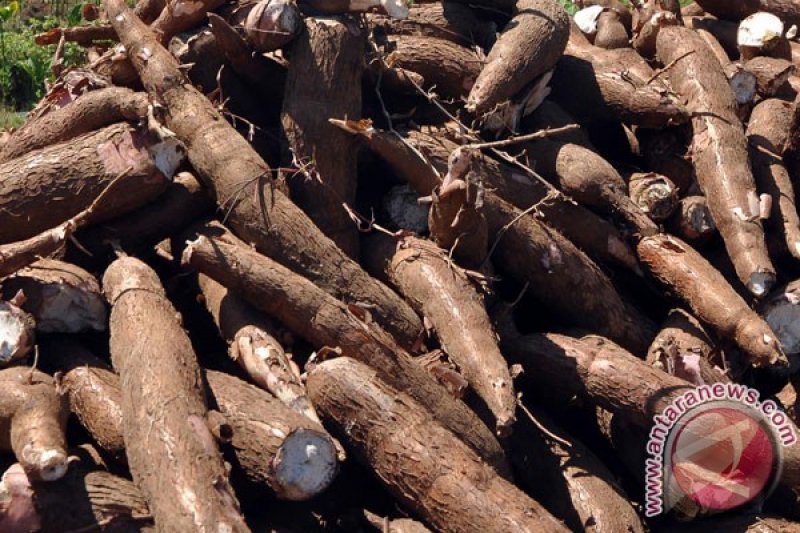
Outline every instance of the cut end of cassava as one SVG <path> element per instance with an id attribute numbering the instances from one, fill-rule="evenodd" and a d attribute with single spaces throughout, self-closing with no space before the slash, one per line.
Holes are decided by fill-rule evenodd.
<path id="1" fill-rule="evenodd" d="M 247 15 L 244 24 L 245 33 L 253 46 L 260 52 L 268 52 L 278 49 L 293 39 L 303 27 L 302 16 L 296 2 L 281 0 L 264 0 L 255 4 Z"/>
<path id="2" fill-rule="evenodd" d="M 330 437 L 323 433 L 310 429 L 298 429 L 287 436 L 273 461 L 272 468 L 274 472 L 274 488 L 277 495 L 284 500 L 301 501 L 308 500 L 326 489 L 335 477 L 338 470 L 337 451 Z"/>
<path id="3" fill-rule="evenodd" d="M 784 25 L 780 18 L 770 13 L 764 12 L 759 12 L 753 14 L 746 18 L 740 23 L 737 35 L 737 43 L 740 47 L 759 48 L 763 48 L 769 46 L 774 40 L 783 36 L 784 30 Z"/>
<path id="4" fill-rule="evenodd" d="M 172 179 L 183 162 L 186 156 L 186 150 L 182 143 L 172 136 L 162 141 L 148 147 L 148 151 L 153 159 L 154 164 L 163 175 L 168 179 Z"/>
<path id="5" fill-rule="evenodd" d="M 674 211 L 678 204 L 678 192 L 674 183 L 666 177 L 652 173 L 647 174 L 635 174 L 631 176 L 629 188 L 631 199 L 640 208 L 652 219 L 657 222 L 666 220 Z"/>
<path id="6" fill-rule="evenodd" d="M 383 200 L 383 206 L 387 213 L 389 218 L 397 228 L 409 230 L 421 235 L 428 232 L 428 220 L 430 208 L 429 205 L 421 205 L 418 201 L 419 196 L 408 184 L 392 187 Z"/>
<path id="7" fill-rule="evenodd" d="M 751 293 L 757 297 L 761 297 L 767 294 L 774 284 L 775 282 L 775 274 L 770 272 L 756 272 L 751 274 L 750 279 L 747 286 Z"/>
<path id="8" fill-rule="evenodd" d="M 390 17 L 398 19 L 406 19 L 409 15 L 409 9 L 406 0 L 380 0 L 380 5 L 383 9 Z"/>
<path id="9" fill-rule="evenodd" d="M 729 75 L 729 83 L 734 93 L 736 101 L 739 105 L 743 105 L 751 103 L 755 98 L 757 90 L 757 78 L 751 73 L 743 69 L 739 68 L 733 74 Z"/>
<path id="10" fill-rule="evenodd" d="M 577 11 L 573 17 L 576 24 L 583 33 L 587 35 L 594 35 L 597 31 L 597 23 L 600 15 L 605 9 L 600 5 L 593 5 Z"/>
<path id="11" fill-rule="evenodd" d="M 0 366 L 4 366 L 14 361 L 26 357 L 33 348 L 35 335 L 35 323 L 33 317 L 18 307 L 8 302 L 0 302 Z"/>
<path id="12" fill-rule="evenodd" d="M 800 354 L 800 286 L 797 282 L 793 282 L 768 299 L 762 306 L 762 315 L 770 327 L 775 333 L 785 353 L 789 355 L 795 355 Z"/>
<path id="13" fill-rule="evenodd" d="M 3 290 L 7 296 L 20 290 L 24 292 L 27 301 L 21 307 L 33 315 L 36 321 L 36 330 L 48 333 L 74 333 L 91 330 L 102 331 L 106 329 L 107 321 L 107 310 L 97 280 L 88 272 L 74 265 L 55 260 L 45 259 L 21 270 L 5 280 Z"/>

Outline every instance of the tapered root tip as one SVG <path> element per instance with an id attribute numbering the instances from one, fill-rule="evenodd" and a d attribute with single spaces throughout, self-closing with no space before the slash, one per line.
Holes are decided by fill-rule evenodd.
<path id="1" fill-rule="evenodd" d="M 27 470 L 43 481 L 55 481 L 60 479 L 67 473 L 68 467 L 68 459 L 66 454 L 60 450 L 48 449 L 43 451 L 30 453 L 30 457 L 25 457 L 27 465 Z M 22 455 L 28 455 L 24 451 Z"/>
<path id="2" fill-rule="evenodd" d="M 334 444 L 328 436 L 318 431 L 309 429 L 299 429 L 288 435 L 273 461 L 273 487 L 277 495 L 282 499 L 298 501 L 308 500 L 326 489 L 333 480 L 338 470 L 337 452 Z"/>
<path id="3" fill-rule="evenodd" d="M 748 290 L 757 297 L 762 297 L 766 295 L 775 283 L 775 275 L 768 272 L 758 272 L 751 274 L 748 286 Z"/>

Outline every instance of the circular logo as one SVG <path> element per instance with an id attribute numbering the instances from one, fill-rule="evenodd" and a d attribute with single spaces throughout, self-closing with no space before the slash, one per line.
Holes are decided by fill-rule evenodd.
<path id="1" fill-rule="evenodd" d="M 719 511 L 728 510 L 746 503 L 760 495 L 774 473 L 779 451 L 767 422 L 756 412 L 738 405 L 717 405 L 691 412 L 674 427 L 674 438 L 669 449 L 671 470 L 675 481 L 683 493 L 702 508 Z"/>

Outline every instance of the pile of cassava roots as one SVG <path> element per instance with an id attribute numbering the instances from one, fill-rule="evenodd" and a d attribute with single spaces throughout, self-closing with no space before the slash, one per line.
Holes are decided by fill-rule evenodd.
<path id="1" fill-rule="evenodd" d="M 84 24 L 41 33 L 36 42 L 55 50 L 46 94 L 18 129 L 0 132 L 0 532 L 448 532 L 800 531 L 800 441 L 783 448 L 773 483 L 745 504 L 723 513 L 685 498 L 662 516 L 647 517 L 645 462 L 652 418 L 693 386 L 746 384 L 796 420 L 800 382 L 800 227 L 795 190 L 800 184 L 800 0 L 701 0 L 682 8 L 677 0 L 588 0 L 564 6 L 556 0 L 259 0 L 138 0 L 105 0 L 82 7 Z M 85 49 L 86 64 L 67 68 L 63 52 L 70 41 Z"/>

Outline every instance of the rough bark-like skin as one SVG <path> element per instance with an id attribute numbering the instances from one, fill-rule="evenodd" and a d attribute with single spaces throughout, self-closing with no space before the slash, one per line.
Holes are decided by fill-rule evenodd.
<path id="1" fill-rule="evenodd" d="M 525 370 L 520 379 L 536 386 L 539 393 L 554 401 L 569 400 L 576 395 L 580 398 L 588 399 L 615 413 L 619 413 L 645 428 L 649 428 L 653 421 L 653 416 L 661 412 L 673 399 L 693 385 L 655 368 L 609 341 L 598 337 L 579 339 L 557 334 L 540 334 L 517 336 L 504 331 L 501 340 L 501 346 L 507 358 L 512 362 L 521 364 Z"/>
<path id="2" fill-rule="evenodd" d="M 579 202 L 618 216 L 631 226 L 633 230 L 641 234 L 648 234 L 656 231 L 657 227 L 639 206 L 634 203 L 628 195 L 627 187 L 623 179 L 609 162 L 592 150 L 576 144 L 555 139 L 544 139 L 536 142 L 524 144 L 527 156 L 542 175 L 558 184 L 559 188 Z"/>
<path id="3" fill-rule="evenodd" d="M 125 423 L 123 427 L 127 458 L 133 478 L 147 498 L 159 531 L 217 531 L 223 527 L 232 532 L 249 531 L 238 509 L 238 502 L 228 481 L 223 461 L 214 439 L 205 421 L 208 412 L 199 367 L 189 339 L 177 319 L 177 312 L 167 299 L 157 276 L 149 267 L 137 259 L 126 257 L 113 262 L 104 275 L 103 284 L 107 298 L 112 305 L 110 350 L 114 367 L 120 375 L 122 394 L 121 402 Z"/>
<path id="4" fill-rule="evenodd" d="M 66 399 L 57 393 L 53 380 L 47 375 L 33 369 L 21 367 L 0 370 L 0 445 L 0 450 L 13 451 L 18 461 L 30 478 L 46 481 L 54 481 L 62 477 L 68 469 L 65 430 L 69 410 Z"/>
<path id="5" fill-rule="evenodd" d="M 260 387 L 269 391 L 289 407 L 294 410 L 321 424 L 314 408 L 306 396 L 305 387 L 295 369 L 295 365 L 274 335 L 274 326 L 266 316 L 260 313 L 239 297 L 209 277 L 199 274 L 198 281 L 207 309 L 220 330 L 221 336 L 229 343 L 228 353 L 247 373 L 251 380 Z"/>
<path id="6" fill-rule="evenodd" d="M 687 101 L 687 106 L 693 113 L 693 160 L 698 182 L 707 199 L 708 205 L 739 278 L 757 296 L 764 296 L 774 282 L 775 272 L 767 252 L 763 229 L 751 207 L 756 189 L 750 166 L 744 129 L 737 115 L 734 95 L 719 64 L 701 37 L 688 28 L 675 26 L 661 29 L 657 42 L 658 58 L 665 65 L 689 52 L 694 52 L 676 63 L 670 71 L 671 86 Z"/>
<path id="7" fill-rule="evenodd" d="M 168 43 L 171 37 L 177 34 L 191 29 L 201 23 L 206 17 L 206 13 L 214 11 L 223 4 L 225 0 L 176 0 L 167 2 L 157 19 L 152 23 L 151 27 L 162 43 Z"/>
<path id="8" fill-rule="evenodd" d="M 114 41 L 117 39 L 116 32 L 108 25 L 88 25 L 63 28 L 54 28 L 48 31 L 35 36 L 35 43 L 40 46 L 58 44 L 63 35 L 65 42 L 75 42 L 81 46 L 85 47 L 92 46 L 95 41 Z"/>
<path id="9" fill-rule="evenodd" d="M 745 70 L 751 73 L 755 76 L 757 82 L 758 94 L 764 98 L 769 98 L 777 95 L 783 88 L 787 87 L 788 80 L 794 74 L 796 67 L 791 62 L 784 59 L 760 56 L 749 60 L 744 65 Z"/>
<path id="10" fill-rule="evenodd" d="M 432 243 L 417 238 L 407 237 L 398 243 L 369 241 L 369 253 L 378 254 L 372 260 L 383 267 L 394 285 L 412 304 L 419 313 L 430 320 L 444 349 L 476 392 L 486 403 L 495 416 L 497 433 L 501 435 L 508 434 L 515 419 L 516 398 L 508 366 L 498 348 L 497 340 L 482 297 L 464 273 L 451 265 L 446 252 Z"/>
<path id="11" fill-rule="evenodd" d="M 76 137 L 124 120 L 136 121 L 146 116 L 148 103 L 146 94 L 134 92 L 125 88 L 111 87 L 88 92 L 66 106 L 26 123 L 23 127 L 15 131 L 7 143 L 0 150 L 0 162 L 5 162 L 37 149 L 72 139 Z"/>
<path id="12" fill-rule="evenodd" d="M 628 49 L 606 50 L 591 46 L 574 25 L 569 43 L 555 70 L 552 82 L 552 97 L 573 114 L 591 119 L 614 120 L 650 128 L 662 128 L 668 125 L 686 122 L 689 117 L 684 107 L 660 78 L 648 82 L 655 72 L 635 51 Z"/>
<path id="13" fill-rule="evenodd" d="M 157 43 L 151 32 L 126 9 L 123 0 L 109 0 L 105 5 L 110 19 L 132 57 L 149 93 L 163 102 L 168 109 L 166 124 L 186 145 L 190 162 L 201 178 L 210 187 L 226 214 L 226 222 L 238 236 L 293 270 L 306 275 L 325 291 L 349 301 L 358 301 L 372 306 L 377 310 L 375 318 L 403 345 L 411 346 L 422 328 L 420 320 L 396 294 L 370 277 L 327 238 L 285 195 L 274 189 L 268 165 L 254 151 L 248 142 L 227 123 L 208 100 L 188 83 L 171 54 Z M 148 48 L 152 56 L 146 61 L 141 59 L 142 47 Z"/>
<path id="14" fill-rule="evenodd" d="M 696 2 L 708 13 L 724 19 L 738 21 L 758 11 L 765 11 L 775 14 L 788 25 L 800 23 L 800 6 L 796 0 L 700 0 Z"/>
<path id="15" fill-rule="evenodd" d="M 438 530 L 452 532 L 494 531 L 501 532 L 568 531 L 565 527 L 537 503 L 494 472 L 471 450 L 452 433 L 439 424 L 421 404 L 381 380 L 376 371 L 349 358 L 343 357 L 320 364 L 310 373 L 308 381 L 309 394 L 324 416 L 337 426 L 362 462 L 367 464 L 394 496 Z"/>
<path id="16" fill-rule="evenodd" d="M 478 78 L 484 61 L 470 49 L 439 38 L 398 35 L 390 38 L 395 47 L 386 59 L 392 66 L 415 72 L 423 77 L 426 89 L 431 89 L 437 94 L 446 98 L 460 99 L 468 94 Z"/>
<path id="17" fill-rule="evenodd" d="M 594 39 L 594 45 L 603 48 L 608 49 L 625 48 L 629 46 L 629 36 L 626 28 L 619 15 L 616 11 L 610 10 L 602 13 L 598 18 L 597 24 L 598 29 Z"/>
<path id="18" fill-rule="evenodd" d="M 744 352 L 753 366 L 784 366 L 788 364 L 776 336 L 769 327 L 730 286 L 722 275 L 691 247 L 669 235 L 656 235 L 642 240 L 636 247 L 643 269 L 654 277 L 691 308 L 696 317 L 710 326 L 721 336 L 733 340 Z"/>
<path id="19" fill-rule="evenodd" d="M 54 339 L 45 339 L 40 346 L 43 367 L 47 370 L 62 372 L 58 382 L 60 388 L 64 390 L 69 400 L 70 409 L 100 447 L 116 459 L 125 460 L 125 448 L 123 436 L 123 415 L 121 407 L 121 393 L 119 379 L 109 366 L 97 358 L 81 345 L 66 337 L 59 337 Z"/>
<path id="20" fill-rule="evenodd" d="M 49 333 L 74 333 L 91 330 L 104 331 L 107 325 L 107 312 L 99 284 L 92 274 L 75 265 L 54 259 L 42 259 L 3 281 L 3 293 L 6 298 L 11 298 L 19 291 L 23 291 L 26 301 L 20 306 L 36 318 L 37 331 Z"/>
<path id="21" fill-rule="evenodd" d="M 334 479 L 338 469 L 334 442 L 320 424 L 288 408 L 269 394 L 234 377 L 223 373 L 207 371 L 205 375 L 217 404 L 234 433 L 231 442 L 238 463 L 251 481 L 270 487 L 280 499 L 307 500 L 324 491 Z M 315 446 L 314 451 L 302 461 L 295 457 L 285 457 L 285 449 L 290 439 L 308 440 L 307 446 Z M 304 478 L 313 476 L 317 482 L 313 487 L 309 487 L 310 481 Z M 321 471 L 322 475 L 310 472 L 311 468 Z M 281 463 L 296 461 L 286 467 Z"/>
<path id="22" fill-rule="evenodd" d="M 157 168 L 147 150 L 148 143 L 128 125 L 118 124 L 60 144 L 46 147 L 0 165 L 0 242 L 5 243 L 25 239 L 57 225 L 89 206 L 108 184 L 128 168 L 132 169 L 120 184 L 116 194 L 97 207 L 92 220 L 97 221 L 119 215 L 145 204 L 160 194 L 166 187 L 167 181 Z"/>
<path id="23" fill-rule="evenodd" d="M 441 3 L 417 4 L 412 5 L 407 19 L 401 20 L 384 15 L 372 14 L 366 16 L 370 26 L 388 34 L 425 36 L 448 40 L 463 46 L 477 45 L 488 48 L 495 39 L 496 25 L 480 18 L 475 11 L 464 5 L 449 1 L 445 1 Z"/>
<path id="24" fill-rule="evenodd" d="M 780 230 L 784 237 L 786 246 L 790 254 L 800 260 L 800 219 L 795 201 L 795 192 L 791 178 L 783 161 L 783 156 L 791 135 L 794 104 L 779 99 L 768 99 L 757 104 L 751 114 L 747 129 L 750 158 L 759 193 L 768 194 L 772 197 L 772 207 L 768 224 Z"/>
<path id="25" fill-rule="evenodd" d="M 486 212 L 491 234 L 500 238 L 492 259 L 499 271 L 506 272 L 518 281 L 529 283 L 528 291 L 550 311 L 572 324 L 608 336 L 636 353 L 644 353 L 654 333 L 654 326 L 643 316 L 624 302 L 604 273 L 584 254 L 563 237 L 530 214 L 519 217 L 522 212 L 499 199 L 486 203 Z M 501 236 L 497 233 L 508 224 L 508 229 Z"/>
<path id="26" fill-rule="evenodd" d="M 720 353 L 697 320 L 686 311 L 675 309 L 670 312 L 661 329 L 648 350 L 647 362 L 672 375 L 699 385 L 732 381 L 715 363 L 721 362 Z"/>
<path id="27" fill-rule="evenodd" d="M 480 114 L 492 110 L 495 106 L 512 97 L 538 76 L 552 69 L 556 64 L 564 51 L 569 37 L 570 19 L 561 5 L 555 0 L 517 0 L 513 18 L 501 32 L 486 59 L 486 63 L 470 92 L 467 101 L 467 109 Z"/>
<path id="28" fill-rule="evenodd" d="M 130 254 L 140 253 L 150 248 L 160 241 L 179 232 L 190 224 L 213 210 L 214 204 L 207 189 L 201 185 L 193 175 L 187 172 L 181 172 L 174 179 L 163 194 L 140 209 L 104 224 L 97 225 L 77 234 L 77 238 L 80 243 L 91 250 L 96 250 L 112 241 L 118 243 L 121 248 Z"/>
<path id="29" fill-rule="evenodd" d="M 296 3 L 290 0 L 262 0 L 257 2 L 241 4 L 234 10 L 232 16 L 227 19 L 232 23 L 240 26 L 255 49 L 263 53 L 280 49 L 293 40 L 304 27 L 302 15 Z"/>
<path id="30" fill-rule="evenodd" d="M 646 0 L 635 6 L 633 25 L 633 38 L 632 42 L 634 49 L 644 57 L 651 59 L 656 55 L 656 40 L 661 28 L 668 26 L 681 24 L 680 3 L 676 0 Z"/>
<path id="31" fill-rule="evenodd" d="M 324 347 L 340 348 L 344 354 L 370 365 L 380 373 L 381 377 L 399 389 L 407 392 L 430 409 L 436 418 L 457 434 L 491 464 L 505 472 L 504 456 L 497 441 L 490 432 L 464 404 L 456 400 L 382 330 L 374 324 L 365 323 L 353 314 L 358 308 L 346 305 L 323 292 L 312 283 L 295 274 L 268 258 L 260 255 L 218 225 L 212 225 L 200 230 L 201 237 L 189 245 L 184 253 L 184 261 L 243 297 L 254 306 L 282 322 L 286 327 L 307 340 L 317 349 Z"/>
<path id="32" fill-rule="evenodd" d="M 624 491 L 618 485 L 613 474 L 589 448 L 558 427 L 540 410 L 535 410 L 534 415 L 538 423 L 545 425 L 547 432 L 567 442 L 569 446 L 545 434 L 527 419 L 518 421 L 510 441 L 511 447 L 510 458 L 521 487 L 567 525 L 573 531 L 585 531 L 589 533 L 643 533 L 645 528 Z"/>
<path id="33" fill-rule="evenodd" d="M 305 18 L 305 30 L 287 48 L 287 53 L 291 59 L 285 90 L 281 120 L 288 143 L 289 154 L 285 157 L 285 166 L 305 168 L 305 172 L 297 172 L 289 181 L 292 200 L 306 212 L 314 223 L 342 249 L 352 257 L 358 257 L 358 228 L 342 205 L 354 206 L 357 181 L 357 141 L 328 122 L 329 117 L 343 115 L 356 120 L 361 117 L 361 81 L 365 66 L 366 30 L 359 25 L 353 28 L 354 20 L 348 18 L 336 19 Z"/>

